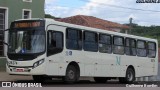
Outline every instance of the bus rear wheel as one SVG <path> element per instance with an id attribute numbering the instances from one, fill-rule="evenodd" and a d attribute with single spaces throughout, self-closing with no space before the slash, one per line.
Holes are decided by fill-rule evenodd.
<path id="1" fill-rule="evenodd" d="M 39 83 L 43 83 L 45 81 L 45 77 L 42 75 L 33 75 L 32 77 L 35 82 Z"/>
<path id="2" fill-rule="evenodd" d="M 65 77 L 63 77 L 63 80 L 64 82 L 69 84 L 74 83 L 77 81 L 78 81 L 79 77 L 76 76 L 80 76 L 77 74 L 79 74 L 76 69 L 74 65 L 69 65 L 67 68 Z"/>
<path id="3" fill-rule="evenodd" d="M 95 82 L 98 83 L 106 83 L 107 82 L 107 78 L 105 77 L 94 77 Z"/>
<path id="4" fill-rule="evenodd" d="M 135 79 L 135 73 L 133 69 L 132 68 L 128 68 L 127 70 L 125 79 L 126 83 L 133 83 Z"/>
<path id="5" fill-rule="evenodd" d="M 126 76 L 124 78 L 122 77 L 119 78 L 119 82 L 122 83 L 128 83 L 129 84 L 134 82 L 135 78 L 135 73 L 133 69 L 132 68 L 128 68 L 126 72 Z"/>

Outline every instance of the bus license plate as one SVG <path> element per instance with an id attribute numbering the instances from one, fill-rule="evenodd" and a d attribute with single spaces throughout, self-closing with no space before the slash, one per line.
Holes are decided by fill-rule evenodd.
<path id="1" fill-rule="evenodd" d="M 24 68 L 16 68 L 16 72 L 24 72 Z"/>

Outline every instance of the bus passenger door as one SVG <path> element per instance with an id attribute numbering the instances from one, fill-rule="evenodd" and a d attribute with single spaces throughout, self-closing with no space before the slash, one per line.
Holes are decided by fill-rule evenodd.
<path id="1" fill-rule="evenodd" d="M 47 66 L 47 70 L 49 75 L 58 75 L 59 73 L 59 69 L 58 69 L 60 61 L 61 61 L 62 57 L 62 53 L 61 53 L 63 50 L 63 32 L 53 30 L 49 29 L 47 33 L 47 62 L 48 62 Z"/>

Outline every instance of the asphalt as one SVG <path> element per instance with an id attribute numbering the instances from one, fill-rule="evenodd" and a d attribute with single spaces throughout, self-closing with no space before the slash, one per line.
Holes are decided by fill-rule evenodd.
<path id="1" fill-rule="evenodd" d="M 94 78 L 80 78 L 80 81 L 78 83 L 72 84 L 65 84 L 62 80 L 56 79 L 52 80 L 48 80 L 44 83 L 42 83 L 42 86 L 45 87 L 126 87 L 127 84 L 122 84 L 117 81 L 119 80 L 111 80 L 103 84 L 95 83 L 93 79 Z M 32 76 L 27 76 L 11 75 L 7 74 L 9 73 L 4 72 L 0 72 L 0 82 L 4 82 L 6 81 L 18 83 L 35 83 L 32 78 Z M 151 85 L 158 85 L 156 86 L 160 87 L 160 81 L 151 81 L 149 82 L 135 82 L 132 84 L 139 85 L 146 85 L 144 84 Z"/>
<path id="2" fill-rule="evenodd" d="M 0 72 L 0 81 L 24 81 L 29 82 L 27 81 L 32 82 L 33 81 L 32 76 L 28 76 L 16 75 L 10 75 L 6 72 Z M 94 81 L 93 78 L 80 78 L 80 80 L 85 81 L 89 81 L 93 82 Z M 54 79 L 52 80 L 57 82 L 58 80 L 58 82 L 63 80 L 60 79 Z M 49 80 L 49 82 L 50 82 L 50 81 Z"/>
<path id="3" fill-rule="evenodd" d="M 7 74 L 9 73 L 4 72 L 0 72 L 0 81 L 10 81 L 23 80 L 32 80 L 32 77 L 30 76 L 26 76 L 12 75 Z"/>

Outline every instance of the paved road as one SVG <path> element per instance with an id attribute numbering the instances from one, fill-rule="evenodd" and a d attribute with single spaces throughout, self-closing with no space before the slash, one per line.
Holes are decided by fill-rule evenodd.
<path id="1" fill-rule="evenodd" d="M 22 80 L 32 80 L 32 77 L 31 76 L 27 76 L 13 75 L 9 75 L 8 73 L 4 72 L 0 72 L 0 81 L 9 81 Z"/>
<path id="2" fill-rule="evenodd" d="M 120 84 L 119 82 L 113 81 L 115 82 L 111 81 L 104 84 L 100 84 L 96 83 L 93 81 L 85 80 L 81 80 L 78 82 L 74 84 L 66 84 L 63 82 L 61 81 L 63 80 L 53 80 L 51 81 L 49 80 L 44 83 L 42 83 L 42 86 L 45 87 L 126 87 L 126 84 Z M 23 82 L 28 83 L 34 83 L 34 81 L 32 80 L 19 80 L 14 82 L 19 83 L 25 83 Z"/>
<path id="3" fill-rule="evenodd" d="M 103 84 L 96 83 L 93 81 L 85 80 L 81 80 L 78 82 L 74 84 L 66 84 L 63 82 L 61 81 L 63 80 L 49 80 L 44 83 L 42 83 L 42 87 L 137 87 L 132 85 L 138 85 L 136 86 L 140 87 L 140 85 L 155 85 L 151 87 L 160 87 L 160 82 L 136 82 L 132 84 L 122 84 L 117 81 L 109 81 Z M 19 83 L 36 83 L 32 80 L 14 80 L 16 81 L 12 81 L 10 82 Z"/>
<path id="4" fill-rule="evenodd" d="M 115 81 L 111 80 L 107 82 L 104 84 L 99 84 L 94 82 L 93 78 L 82 78 L 78 83 L 74 84 L 66 84 L 61 81 L 63 80 L 58 80 L 56 79 L 52 80 L 48 80 L 43 84 L 41 85 L 44 87 L 126 87 L 126 84 L 122 84 L 117 81 Z M 5 72 L 0 72 L 0 81 L 9 81 L 19 83 L 35 83 L 32 79 L 32 77 L 30 76 L 21 76 L 13 75 L 9 75 Z M 145 84 L 150 85 L 155 84 L 153 85 L 158 85 L 160 88 L 160 82 L 136 82 L 133 84 L 138 85 L 143 85 Z M 129 85 L 131 85 L 130 83 Z"/>

